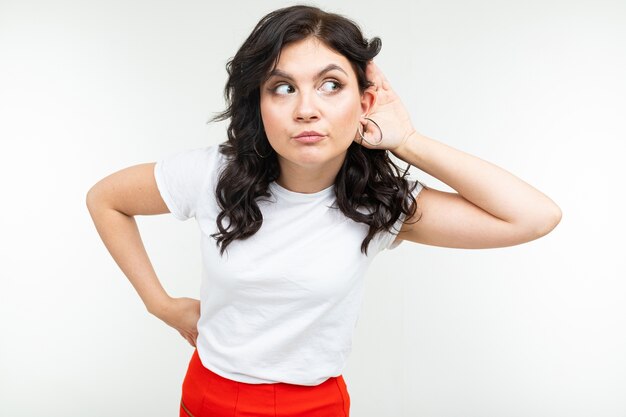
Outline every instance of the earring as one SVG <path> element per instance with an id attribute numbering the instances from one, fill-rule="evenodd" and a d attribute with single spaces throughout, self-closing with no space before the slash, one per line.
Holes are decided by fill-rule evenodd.
<path id="1" fill-rule="evenodd" d="M 378 124 L 373 120 L 370 118 L 365 117 L 365 119 L 371 122 L 377 127 L 380 132 L 380 137 L 377 143 L 372 143 L 367 140 L 364 135 L 365 131 L 368 129 L 364 129 L 366 130 L 362 132 L 361 131 L 358 127 L 357 130 L 362 140 L 373 146 L 377 146 L 378 145 L 382 142 L 383 138 L 383 134 L 382 130 Z"/>

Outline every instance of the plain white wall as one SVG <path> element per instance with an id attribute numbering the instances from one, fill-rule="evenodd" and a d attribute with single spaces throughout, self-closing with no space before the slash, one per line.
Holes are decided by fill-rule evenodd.
<path id="1" fill-rule="evenodd" d="M 408 242 L 379 256 L 368 273 L 366 298 L 345 375 L 352 399 L 352 416 L 623 417 L 626 413 L 626 295 L 624 249 L 624 140 L 626 136 L 626 3 L 606 0 L 568 1 L 350 1 L 341 3 L 325 0 L 314 4 L 353 17 L 369 36 L 381 36 L 384 47 L 377 61 L 410 110 L 418 131 L 503 167 L 549 195 L 563 209 L 563 220 L 551 235 L 517 247 L 474 251 L 429 247 Z M 0 416 L 177 416 L 181 385 L 192 349 L 178 333 L 147 313 L 143 304 L 101 243 L 85 207 L 85 193 L 98 179 L 127 166 L 156 160 L 174 152 L 224 141 L 225 123 L 206 125 L 209 116 L 223 108 L 224 66 L 263 14 L 292 2 L 126 1 L 54 1 L 0 0 L 0 144 L 1 225 L 0 304 Z M 167 216 L 137 217 L 144 242 L 164 286 L 174 296 L 198 297 L 200 269 L 199 232 L 194 221 L 180 222 Z M 434 188 L 450 189 L 415 169 L 413 175 Z"/>

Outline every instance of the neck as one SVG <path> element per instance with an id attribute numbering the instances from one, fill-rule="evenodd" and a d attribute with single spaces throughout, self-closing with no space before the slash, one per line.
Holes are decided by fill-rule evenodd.
<path id="1" fill-rule="evenodd" d="M 323 190 L 334 184 L 337 175 L 343 163 L 343 158 L 339 158 L 335 161 L 330 161 L 322 167 L 318 166 L 311 166 L 311 167 L 294 164 L 279 157 L 280 173 L 279 178 L 275 181 L 282 187 L 293 192 L 304 193 L 315 193 Z"/>

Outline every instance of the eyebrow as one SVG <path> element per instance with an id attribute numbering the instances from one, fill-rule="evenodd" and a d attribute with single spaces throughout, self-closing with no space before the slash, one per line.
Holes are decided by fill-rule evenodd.
<path id="1" fill-rule="evenodd" d="M 349 75 L 339 66 L 335 64 L 329 64 L 316 74 L 315 78 L 319 78 L 324 74 L 330 71 L 334 70 L 338 70 L 342 72 L 347 76 Z M 295 79 L 289 74 L 279 69 L 275 68 L 269 73 L 267 79 L 268 79 L 274 76 L 282 77 L 292 81 Z"/>

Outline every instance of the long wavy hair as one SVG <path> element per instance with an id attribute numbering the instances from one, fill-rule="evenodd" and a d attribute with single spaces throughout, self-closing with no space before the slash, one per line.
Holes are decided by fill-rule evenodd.
<path id="1" fill-rule="evenodd" d="M 232 241 L 250 237 L 260 229 L 263 218 L 256 199 L 270 196 L 267 185 L 279 178 L 280 170 L 276 153 L 269 143 L 263 125 L 260 109 L 260 88 L 277 62 L 281 51 L 285 45 L 313 36 L 349 60 L 356 74 L 361 94 L 369 86 L 365 73 L 367 63 L 377 55 L 381 47 L 381 41 L 377 36 L 368 41 L 354 22 L 340 15 L 325 12 L 315 7 L 298 5 L 275 10 L 261 19 L 235 55 L 227 64 L 228 79 L 224 91 L 227 108 L 213 117 L 212 121 L 231 120 L 227 132 L 228 140 L 219 146 L 219 151 L 226 156 L 227 162 L 219 177 L 216 189 L 216 197 L 221 210 L 217 218 L 218 233 L 210 235 L 216 240 L 222 255 Z M 346 217 L 369 226 L 369 230 L 361 245 L 361 251 L 366 254 L 370 242 L 377 232 L 391 229 L 402 213 L 412 217 L 416 210 L 415 201 L 410 194 L 413 189 L 405 177 L 410 166 L 402 174 L 384 149 L 369 149 L 353 141 L 348 149 L 347 155 L 334 182 L 336 206 Z"/>

